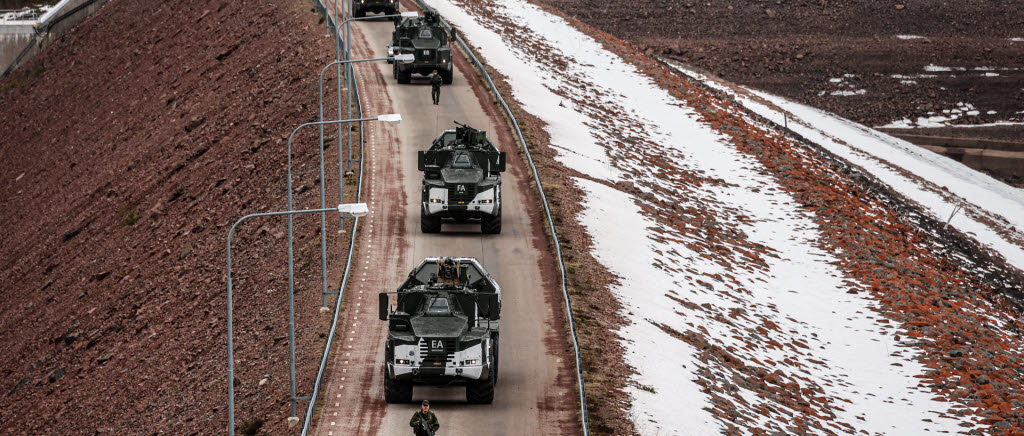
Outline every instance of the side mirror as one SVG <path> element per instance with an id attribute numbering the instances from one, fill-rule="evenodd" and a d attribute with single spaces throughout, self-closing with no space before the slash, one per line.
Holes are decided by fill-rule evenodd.
<path id="1" fill-rule="evenodd" d="M 490 162 L 490 171 L 495 172 L 504 172 L 506 169 L 506 152 L 489 152 L 487 157 Z"/>
<path id="2" fill-rule="evenodd" d="M 388 307 L 389 301 L 387 293 L 379 293 L 379 319 L 383 321 L 388 321 Z"/>
<path id="3" fill-rule="evenodd" d="M 453 40 L 457 40 L 457 30 L 453 28 L 450 32 L 450 39 Z"/>
<path id="4" fill-rule="evenodd" d="M 500 300 L 498 294 L 490 294 L 487 296 L 489 308 L 488 318 L 493 321 L 499 320 L 500 316 Z"/>
<path id="5" fill-rule="evenodd" d="M 417 152 L 417 165 L 418 171 L 424 171 L 426 166 L 426 155 L 425 151 L 422 151 L 422 150 Z"/>
<path id="6" fill-rule="evenodd" d="M 497 293 L 493 294 L 479 294 L 477 298 L 477 306 L 478 304 L 480 314 L 490 320 L 495 321 L 499 319 L 500 315 L 500 302 Z"/>

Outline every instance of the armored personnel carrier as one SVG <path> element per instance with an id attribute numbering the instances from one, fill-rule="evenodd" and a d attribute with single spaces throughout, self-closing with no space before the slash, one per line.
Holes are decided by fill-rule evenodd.
<path id="1" fill-rule="evenodd" d="M 501 232 L 501 172 L 505 171 L 506 156 L 504 152 L 499 152 L 487 137 L 485 132 L 456 122 L 457 128 L 453 130 L 446 130 L 434 140 L 428 150 L 418 152 L 418 170 L 423 172 L 422 185 L 421 230 L 425 233 L 437 233 L 441 231 L 443 219 L 465 222 L 478 219 L 484 234 L 497 234 Z"/>
<path id="2" fill-rule="evenodd" d="M 428 11 L 421 17 L 405 17 L 396 23 L 391 42 L 387 48 L 388 56 L 393 57 L 402 54 L 414 54 L 414 60 L 393 61 L 393 74 L 399 83 L 405 84 L 410 82 L 413 73 L 426 76 L 437 70 L 444 84 L 451 84 L 454 76 L 449 40 L 456 38 L 454 29 L 449 34 L 442 25 L 437 14 L 432 11 Z"/>
<path id="3" fill-rule="evenodd" d="M 351 9 L 354 17 L 365 17 L 367 12 L 378 13 L 382 13 L 386 15 L 395 15 L 399 13 L 399 0 L 352 0 Z"/>
<path id="4" fill-rule="evenodd" d="M 389 333 L 385 345 L 385 400 L 389 403 L 411 402 L 413 385 L 447 386 L 465 385 L 467 402 L 486 405 L 493 401 L 498 374 L 499 351 L 498 346 L 498 323 L 501 306 L 499 286 L 475 258 L 435 258 L 426 259 L 412 271 L 395 293 L 379 293 L 379 319 L 388 321 Z M 395 304 L 392 311 L 390 295 L 396 295 Z"/>

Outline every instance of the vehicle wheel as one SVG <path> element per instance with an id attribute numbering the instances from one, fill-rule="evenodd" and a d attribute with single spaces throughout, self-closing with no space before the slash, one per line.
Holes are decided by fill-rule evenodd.
<path id="1" fill-rule="evenodd" d="M 439 74 L 441 75 L 443 82 L 443 84 L 449 85 L 453 83 L 454 72 L 453 70 L 449 70 L 446 72 L 442 70 Z"/>
<path id="2" fill-rule="evenodd" d="M 397 77 L 398 83 L 403 84 L 410 84 L 412 76 L 412 71 L 405 71 L 397 70 Z"/>
<path id="3" fill-rule="evenodd" d="M 398 77 L 398 67 L 397 63 L 392 62 L 393 66 L 393 78 L 397 79 Z"/>
<path id="4" fill-rule="evenodd" d="M 494 398 L 495 386 L 493 377 L 487 378 L 489 379 L 477 381 L 469 381 L 466 386 L 466 390 L 467 402 L 471 404 L 491 404 Z"/>
<path id="5" fill-rule="evenodd" d="M 421 211 L 421 231 L 424 233 L 441 233 L 442 223 L 440 216 L 433 216 L 433 217 L 425 215 L 423 215 Z"/>
<path id="6" fill-rule="evenodd" d="M 404 382 L 396 380 L 392 380 L 388 375 L 386 365 L 384 370 L 385 386 L 385 399 L 386 403 L 407 403 L 412 401 L 413 386 L 411 382 Z"/>
<path id="7" fill-rule="evenodd" d="M 493 216 L 486 216 L 481 219 L 481 230 L 483 234 L 501 234 L 501 216 L 499 212 L 499 215 Z"/>
<path id="8" fill-rule="evenodd" d="M 354 10 L 353 13 L 354 17 L 358 18 L 365 17 L 366 15 L 366 11 L 364 10 Z"/>

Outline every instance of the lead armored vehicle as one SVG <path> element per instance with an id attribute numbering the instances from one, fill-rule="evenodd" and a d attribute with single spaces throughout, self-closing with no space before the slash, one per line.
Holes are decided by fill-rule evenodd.
<path id="1" fill-rule="evenodd" d="M 404 17 L 397 23 L 393 32 L 391 43 L 387 46 L 388 56 L 392 57 L 402 54 L 414 54 L 414 60 L 398 61 L 393 61 L 393 74 L 399 83 L 405 84 L 410 82 L 413 73 L 427 76 L 436 70 L 442 78 L 444 84 L 452 84 L 454 74 L 451 52 L 449 41 L 455 38 L 453 29 L 450 35 L 442 25 L 437 14 L 432 11 L 427 11 L 424 16 L 412 17 Z"/>
<path id="2" fill-rule="evenodd" d="M 382 13 L 385 15 L 395 15 L 399 13 L 399 0 L 352 0 L 351 9 L 354 17 L 365 17 L 367 12 L 378 13 Z"/>
<path id="3" fill-rule="evenodd" d="M 442 220 L 448 219 L 457 222 L 479 221 L 484 234 L 497 234 L 501 232 L 501 172 L 505 171 L 506 156 L 504 152 L 499 152 L 487 137 L 485 132 L 456 122 L 457 128 L 443 131 L 433 142 L 427 150 L 418 153 L 418 168 L 423 174 L 422 183 L 421 230 L 425 233 L 437 233 L 441 231 Z"/>
<path id="4" fill-rule="evenodd" d="M 465 385 L 467 402 L 477 404 L 488 404 L 493 401 L 498 372 L 498 323 L 501 307 L 499 286 L 475 258 L 426 258 L 412 272 L 395 293 L 379 293 L 379 318 L 388 322 L 389 332 L 384 351 L 385 400 L 389 403 L 411 402 L 413 385 L 449 386 Z M 395 296 L 393 308 L 391 295 Z"/>

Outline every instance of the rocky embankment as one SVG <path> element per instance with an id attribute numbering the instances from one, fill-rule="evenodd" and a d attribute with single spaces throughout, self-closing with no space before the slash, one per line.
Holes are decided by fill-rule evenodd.
<path id="1" fill-rule="evenodd" d="M 0 84 L 0 235 L 0 355 L 0 432 L 7 434 L 208 434 L 222 431 L 226 421 L 225 242 L 229 225 L 247 213 L 284 209 L 286 140 L 292 128 L 316 117 L 318 72 L 333 58 L 332 44 L 307 2 L 195 1 L 156 3 L 137 0 L 115 0 Z M 238 422 L 263 420 L 265 429 L 283 429 L 288 407 L 286 296 L 284 222 L 269 220 L 241 227 L 235 243 Z M 319 356 L 325 317 L 316 313 L 320 304 L 318 254 L 313 218 L 297 221 L 299 359 L 300 381 L 308 381 Z M 297 207 L 314 206 L 317 155 L 309 134 L 297 139 Z M 340 253 L 340 241 L 332 241 L 333 253 Z"/>

